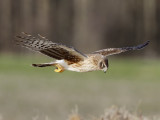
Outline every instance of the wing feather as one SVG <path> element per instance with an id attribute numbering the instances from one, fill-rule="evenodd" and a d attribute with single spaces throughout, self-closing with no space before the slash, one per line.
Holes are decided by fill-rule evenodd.
<path id="1" fill-rule="evenodd" d="M 148 41 L 143 44 L 138 45 L 136 46 L 130 47 L 116 48 L 112 48 L 104 49 L 93 52 L 93 54 L 100 54 L 104 56 L 108 56 L 121 53 L 124 52 L 132 50 L 138 50 L 142 49 L 148 45 L 150 41 Z"/>
<path id="2" fill-rule="evenodd" d="M 17 38 L 16 40 L 17 44 L 22 45 L 20 46 L 26 47 L 35 51 L 38 51 L 50 57 L 60 60 L 62 59 L 67 60 L 67 61 L 77 63 L 75 62 L 83 61 L 87 56 L 83 54 L 77 50 L 72 47 L 68 47 L 64 45 L 56 43 L 52 43 L 54 42 L 47 40 L 44 36 L 43 38 L 40 34 L 36 39 L 36 37 L 32 37 L 32 36 L 25 33 L 23 33 L 23 36 L 16 36 Z"/>

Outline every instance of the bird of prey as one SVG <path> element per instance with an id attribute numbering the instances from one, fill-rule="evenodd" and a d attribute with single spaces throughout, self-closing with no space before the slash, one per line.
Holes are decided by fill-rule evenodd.
<path id="1" fill-rule="evenodd" d="M 56 59 L 54 62 L 38 64 L 32 64 L 32 66 L 36 67 L 40 67 L 55 66 L 56 69 L 54 71 L 59 73 L 65 71 L 63 70 L 67 70 L 79 72 L 85 72 L 101 70 L 105 72 L 106 72 L 109 66 L 108 61 L 108 56 L 132 50 L 139 50 L 143 48 L 149 44 L 149 41 L 148 41 L 143 44 L 131 47 L 113 48 L 104 49 L 93 52 L 89 54 L 84 54 L 72 47 L 70 47 L 50 41 L 44 37 L 40 35 L 37 36 L 39 37 L 34 37 L 26 33 L 22 33 L 22 35 L 20 36 L 16 36 L 17 39 L 16 40 L 17 44 L 35 51 L 37 51 L 50 57 Z"/>

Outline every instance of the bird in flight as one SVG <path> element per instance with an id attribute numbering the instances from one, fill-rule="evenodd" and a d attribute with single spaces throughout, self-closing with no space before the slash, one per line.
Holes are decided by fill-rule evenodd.
<path id="1" fill-rule="evenodd" d="M 44 37 L 40 35 L 37 36 L 39 37 L 33 37 L 33 36 L 23 32 L 21 36 L 16 36 L 16 43 L 24 47 L 28 48 L 32 50 L 37 51 L 50 57 L 56 59 L 54 62 L 38 64 L 32 64 L 32 66 L 37 67 L 42 67 L 55 66 L 56 69 L 53 71 L 60 73 L 64 71 L 65 70 L 67 70 L 79 72 L 85 72 L 101 70 L 105 72 L 106 72 L 109 66 L 108 61 L 108 56 L 132 50 L 139 50 L 143 48 L 149 44 L 149 41 L 148 41 L 143 44 L 131 47 L 113 48 L 109 48 L 96 51 L 89 54 L 84 54 L 72 47 L 70 47 L 50 41 Z"/>

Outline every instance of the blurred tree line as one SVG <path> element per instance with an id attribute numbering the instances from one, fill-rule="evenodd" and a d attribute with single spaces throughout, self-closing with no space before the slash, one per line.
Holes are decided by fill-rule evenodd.
<path id="1" fill-rule="evenodd" d="M 160 55 L 160 46 L 160 36 L 159 32 L 160 26 L 160 0 L 0 0 L 0 52 L 12 51 L 17 52 L 19 51 L 20 47 L 15 47 L 13 42 L 14 36 L 19 35 L 22 31 L 31 34 L 35 36 L 39 33 L 40 34 L 55 42 L 66 44 L 70 46 L 73 46 L 83 52 L 92 52 L 92 51 L 109 47 L 121 47 L 135 45 L 142 43 L 147 40 L 150 40 L 151 42 L 150 46 L 142 52 L 138 52 L 141 54 L 156 56 Z"/>

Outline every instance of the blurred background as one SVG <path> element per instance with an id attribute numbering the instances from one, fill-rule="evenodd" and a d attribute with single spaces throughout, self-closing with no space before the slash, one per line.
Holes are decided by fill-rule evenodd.
<path id="1" fill-rule="evenodd" d="M 125 106 L 129 109 L 150 116 L 155 115 L 159 115 L 160 111 L 160 98 L 159 94 L 160 88 L 160 73 L 160 64 L 159 60 L 160 52 L 160 36 L 159 32 L 160 26 L 160 0 L 0 0 L 0 118 L 7 120 L 21 120 L 54 119 L 59 120 L 66 119 L 69 114 L 74 107 L 78 106 L 80 113 L 85 116 L 89 115 L 98 116 L 107 108 L 113 105 L 120 106 Z M 73 46 L 82 52 L 87 53 L 97 50 L 110 47 L 120 47 L 137 45 L 149 40 L 151 41 L 149 46 L 140 51 L 130 52 L 115 56 L 109 58 L 110 67 L 106 75 L 100 71 L 99 72 L 79 73 L 67 71 L 61 74 L 53 73 L 54 68 L 47 68 L 43 69 L 33 68 L 29 65 L 33 63 L 39 63 L 51 61 L 53 60 L 42 55 L 17 46 L 14 43 L 15 36 L 21 34 L 22 31 L 36 36 L 40 34 L 55 42 Z"/>

